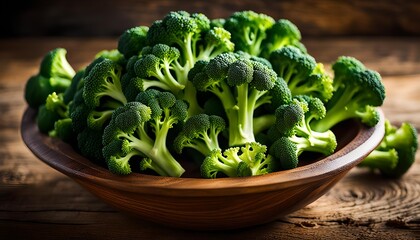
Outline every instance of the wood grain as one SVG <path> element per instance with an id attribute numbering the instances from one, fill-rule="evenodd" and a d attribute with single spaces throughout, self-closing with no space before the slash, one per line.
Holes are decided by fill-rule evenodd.
<path id="1" fill-rule="evenodd" d="M 390 180 L 371 175 L 367 170 L 357 168 L 352 170 L 325 195 L 303 209 L 267 225 L 233 231 L 209 232 L 200 232 L 180 230 L 154 224 L 119 212 L 99 200 L 72 180 L 41 162 L 24 146 L 18 130 L 21 117 L 26 106 L 22 94 L 24 83 L 30 75 L 35 74 L 43 54 L 50 49 L 60 46 L 68 48 L 68 56 L 71 64 L 77 68 L 87 64 L 98 50 L 115 48 L 115 39 L 40 38 L 0 40 L 0 109 L 3 117 L 0 124 L 0 234 L 2 239 L 130 239 L 134 238 L 153 239 L 338 239 L 420 239 L 420 199 L 418 195 L 420 191 L 420 154 L 417 153 L 415 164 L 404 177 L 398 180 Z M 341 54 L 355 56 L 371 68 L 379 71 L 383 77 L 387 92 L 387 97 L 383 109 L 387 117 L 395 124 L 405 121 L 413 122 L 416 128 L 420 130 L 420 96 L 418 95 L 420 74 L 420 38 L 373 38 L 340 38 L 327 40 L 323 38 L 306 38 L 305 43 L 310 51 L 317 59 L 327 62 L 332 62 Z"/>
<path id="2" fill-rule="evenodd" d="M 306 0 L 284 0 L 280 1 L 270 0 L 253 1 L 249 0 L 211 0 L 180 1 L 160 0 L 150 1 L 142 0 L 138 1 L 128 0 L 102 0 L 100 6 L 94 2 L 79 0 L 67 1 L 63 0 L 49 1 L 41 0 L 26 2 L 15 0 L 0 9 L 0 25 L 3 30 L 0 35 L 9 36 L 118 36 L 127 28 L 139 25 L 150 25 L 153 21 L 163 18 L 169 11 L 182 10 L 204 13 L 211 18 L 226 18 L 236 11 L 251 10 L 267 14 L 276 19 L 285 18 L 292 20 L 300 29 L 305 36 L 339 36 L 362 35 L 367 36 L 378 35 L 399 36 L 404 35 L 419 36 L 420 32 L 418 25 L 420 21 L 420 5 L 419 1 L 402 0 L 398 1 L 367 1 L 361 0 L 345 1 L 323 0 L 314 1 Z"/>

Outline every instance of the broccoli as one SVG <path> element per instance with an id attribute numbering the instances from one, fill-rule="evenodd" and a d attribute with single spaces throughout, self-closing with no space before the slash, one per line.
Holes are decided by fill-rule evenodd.
<path id="1" fill-rule="evenodd" d="M 112 106 L 119 105 L 123 105 L 127 102 L 126 98 L 123 93 L 120 80 L 121 72 L 121 68 L 119 65 L 108 59 L 104 59 L 93 67 L 85 78 L 84 83 L 83 97 L 87 106 L 92 108 L 100 106 L 102 104 Z M 105 99 L 106 103 L 101 103 L 101 99 Z"/>
<path id="2" fill-rule="evenodd" d="M 334 76 L 334 89 L 336 89 L 332 97 L 326 105 L 327 112 L 325 117 L 312 123 L 313 130 L 324 131 L 330 129 L 338 123 L 351 118 L 355 118 L 359 119 L 368 126 L 373 126 L 379 122 L 379 115 L 375 107 L 382 105 L 385 97 L 385 90 L 381 80 L 381 76 L 375 71 L 369 70 L 364 67 L 362 63 L 355 59 L 350 57 L 341 57 L 333 64 Z"/>
<path id="3" fill-rule="evenodd" d="M 60 119 L 60 117 L 56 112 L 48 110 L 44 104 L 39 107 L 38 113 L 36 117 L 36 121 L 39 131 L 43 133 L 48 134 L 54 127 L 55 122 Z"/>
<path id="4" fill-rule="evenodd" d="M 298 163 L 298 158 L 301 153 L 305 151 L 313 152 L 317 152 L 325 155 L 329 155 L 333 153 L 337 145 L 336 139 L 334 133 L 330 130 L 322 132 L 317 132 L 311 128 L 311 122 L 314 120 L 321 119 L 325 116 L 326 112 L 325 108 L 321 100 L 307 96 L 300 96 L 294 99 L 293 103 L 287 105 L 283 105 L 276 109 L 275 115 L 276 117 L 276 121 L 269 131 L 269 136 L 273 142 L 268 152 L 280 161 L 280 164 L 283 169 L 288 169 L 296 167 Z"/>
<path id="5" fill-rule="evenodd" d="M 58 119 L 54 124 L 54 129 L 48 132 L 48 135 L 52 137 L 57 137 L 64 141 L 65 142 L 72 144 L 76 141 L 75 132 L 73 131 L 71 118 L 65 118 L 63 119 Z"/>
<path id="6" fill-rule="evenodd" d="M 224 119 L 216 115 L 199 114 L 190 117 L 185 123 L 182 130 L 179 134 L 174 141 L 174 148 L 176 152 L 181 153 L 184 147 L 193 148 L 201 153 L 205 156 L 209 155 L 214 149 L 220 148 L 218 138 L 219 134 L 225 129 L 226 125 Z"/>
<path id="7" fill-rule="evenodd" d="M 184 69 L 179 62 L 180 58 L 180 53 L 178 49 L 164 44 L 157 44 L 151 48 L 144 49 L 142 55 L 136 62 L 134 66 L 134 70 L 136 74 L 142 81 L 143 91 L 151 87 L 156 87 L 165 90 L 169 90 L 176 95 L 185 88 L 187 78 Z"/>
<path id="8" fill-rule="evenodd" d="M 112 116 L 111 121 L 104 131 L 103 138 L 103 153 L 110 171 L 119 174 L 128 174 L 132 172 L 129 161 L 135 156 L 142 157 L 141 166 L 142 169 L 148 168 L 163 176 L 167 176 L 180 177 L 185 171 L 172 155 L 166 145 L 167 136 L 170 129 L 179 122 L 183 122 L 187 115 L 187 105 L 181 100 L 176 100 L 175 96 L 168 92 L 162 92 L 152 89 L 139 93 L 137 98 L 137 102 L 131 102 L 115 110 Z"/>
<path id="9" fill-rule="evenodd" d="M 74 133 L 72 128 L 71 119 L 69 118 L 69 114 L 68 105 L 64 103 L 63 93 L 57 94 L 54 92 L 47 96 L 45 104 L 40 107 L 37 117 L 37 121 L 38 127 L 40 131 L 47 134 L 51 137 L 57 137 L 61 139 L 66 142 L 71 143 L 75 140 Z"/>
<path id="10" fill-rule="evenodd" d="M 147 35 L 147 41 L 150 46 L 158 44 L 164 44 L 179 47 L 183 61 L 179 61 L 187 74 L 197 61 L 202 60 L 207 60 L 225 51 L 234 51 L 234 45 L 230 40 L 231 34 L 221 27 L 210 27 L 210 21 L 205 15 L 198 13 L 190 14 L 184 11 L 178 11 L 176 12 L 171 12 L 161 20 L 155 21 L 150 28 Z"/>
<path id="11" fill-rule="evenodd" d="M 91 64 L 85 68 L 83 77 L 80 78 L 76 88 L 77 90 L 69 106 L 69 115 L 71 119 L 72 128 L 77 139 L 77 145 L 82 155 L 86 156 L 93 161 L 100 164 L 104 164 L 104 159 L 102 155 L 102 136 L 104 130 L 111 118 L 113 111 L 128 102 L 122 91 L 121 81 L 120 77 L 122 69 L 120 65 L 109 59 L 100 57 L 93 60 Z"/>
<path id="12" fill-rule="evenodd" d="M 317 97 L 325 103 L 329 101 L 333 95 L 334 89 L 333 82 L 332 78 L 327 75 L 325 71 L 322 63 L 317 63 L 317 64 L 312 73 L 308 77 L 305 82 L 297 87 L 293 87 L 293 95 L 308 95 L 313 97 Z"/>
<path id="13" fill-rule="evenodd" d="M 120 65 L 124 65 L 126 64 L 126 60 L 123 54 L 121 54 L 117 49 L 113 49 L 111 50 L 103 50 L 99 52 L 95 55 L 95 59 L 99 58 L 103 58 L 108 59 Z"/>
<path id="14" fill-rule="evenodd" d="M 228 18 L 226 20 L 223 26 L 227 30 L 231 33 L 232 37 L 232 41 L 235 45 L 235 51 L 243 51 L 255 56 L 258 56 L 261 52 L 263 47 L 262 44 L 263 41 L 266 37 L 266 31 L 273 26 L 275 22 L 273 18 L 264 14 L 259 14 L 252 11 L 244 11 L 240 12 L 236 12 Z"/>
<path id="15" fill-rule="evenodd" d="M 81 86 L 80 86 L 82 81 L 85 74 L 85 70 L 81 70 L 76 73 L 71 82 L 71 85 L 64 91 L 63 98 L 65 104 L 68 104 L 73 100 L 74 96 Z"/>
<path id="16" fill-rule="evenodd" d="M 75 72 L 71 66 L 68 62 L 66 58 L 67 51 L 63 48 L 56 48 L 47 53 L 44 57 L 41 63 L 40 68 L 40 75 L 47 77 L 55 77 L 63 79 L 68 79 L 69 84 L 71 80 L 75 74 Z M 68 85 L 62 90 L 64 90 L 70 85 Z"/>
<path id="17" fill-rule="evenodd" d="M 139 55 L 142 49 L 142 48 L 146 46 L 147 34 L 149 28 L 145 26 L 137 26 L 139 27 L 134 27 L 127 30 L 120 36 L 118 43 L 118 51 L 123 54 L 126 59 L 128 59 L 132 57 L 132 56 Z"/>
<path id="18" fill-rule="evenodd" d="M 300 42 L 301 38 L 301 34 L 298 28 L 290 21 L 286 19 L 280 19 L 273 24 L 266 32 L 266 37 L 262 43 L 263 49 L 261 53 L 261 56 L 268 58 L 273 51 L 281 48 L 285 46 L 291 45 L 299 48 L 302 52 L 306 52 L 305 46 Z"/>
<path id="19" fill-rule="evenodd" d="M 265 104 L 271 103 L 271 97 L 268 91 L 275 86 L 277 77 L 274 71 L 263 64 L 259 62 L 241 58 L 237 59 L 236 55 L 232 53 L 225 53 L 218 56 L 206 63 L 198 65 L 196 69 L 192 69 L 189 75 L 189 78 L 198 91 L 211 92 L 219 98 L 223 105 L 228 120 L 229 142 L 229 146 L 233 146 L 242 145 L 248 142 L 255 142 L 253 130 L 253 114 L 256 109 Z"/>
<path id="20" fill-rule="evenodd" d="M 279 76 L 285 80 L 293 96 L 302 95 L 303 94 L 321 98 L 323 100 L 327 100 L 331 97 L 333 89 L 332 86 L 332 82 L 325 73 L 322 65 L 317 65 L 315 59 L 311 56 L 305 53 L 293 46 L 286 46 L 272 52 L 269 58 L 274 70 Z"/>
<path id="21" fill-rule="evenodd" d="M 45 103 L 45 101 L 49 94 L 53 92 L 60 93 L 64 92 L 70 85 L 72 79 L 74 75 L 74 71 L 66 59 L 66 50 L 62 48 L 58 48 L 48 52 L 44 57 L 41 63 L 40 70 L 39 74 L 34 76 L 30 77 L 25 86 L 25 99 L 29 106 L 36 109 Z"/>
<path id="22" fill-rule="evenodd" d="M 266 155 L 267 147 L 256 142 L 251 142 L 249 143 L 245 143 L 243 147 L 232 147 L 227 149 L 222 153 L 222 149 L 214 149 L 204 160 L 200 168 L 201 176 L 205 178 L 214 178 L 218 177 L 220 173 L 230 177 L 247 176 L 262 175 L 276 170 L 276 164 L 274 159 L 270 155 Z"/>
<path id="23" fill-rule="evenodd" d="M 132 83 L 143 91 L 149 88 L 156 88 L 165 91 L 170 91 L 179 98 L 188 102 L 189 106 L 189 115 L 193 115 L 202 112 L 201 107 L 198 105 L 196 97 L 196 91 L 192 84 L 188 82 L 188 69 L 180 63 L 181 57 L 180 53 L 178 49 L 164 44 L 157 44 L 152 47 L 147 47 L 143 49 L 141 57 L 136 62 L 134 66 L 134 71 L 138 78 L 131 78 Z"/>
<path id="24" fill-rule="evenodd" d="M 409 123 L 402 123 L 400 128 L 393 126 L 387 119 L 385 122 L 385 135 L 379 146 L 364 159 L 358 166 L 361 167 L 366 167 L 380 170 L 381 174 L 387 177 L 397 178 L 405 174 L 414 162 L 415 160 L 415 156 L 418 146 L 418 137 L 417 130 Z"/>

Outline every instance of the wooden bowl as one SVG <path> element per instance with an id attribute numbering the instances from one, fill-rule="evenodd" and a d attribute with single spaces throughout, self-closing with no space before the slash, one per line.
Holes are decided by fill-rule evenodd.
<path id="1" fill-rule="evenodd" d="M 199 230 L 231 229 L 240 228 L 266 223 L 300 209 L 319 198 L 375 148 L 380 142 L 384 134 L 384 117 L 381 111 L 381 121 L 374 127 L 368 128 L 355 121 L 348 121 L 344 122 L 334 129 L 338 143 L 338 150 L 330 156 L 306 164 L 292 170 L 282 171 L 254 177 L 228 178 L 211 179 L 162 177 L 135 173 L 128 176 L 118 176 L 111 173 L 106 169 L 91 162 L 73 150 L 71 146 L 57 139 L 51 138 L 39 132 L 35 120 L 36 112 L 31 109 L 27 109 L 24 114 L 21 127 L 21 134 L 25 143 L 32 152 L 45 163 L 73 179 L 89 191 L 105 202 L 117 208 L 154 222 L 175 227 Z"/>

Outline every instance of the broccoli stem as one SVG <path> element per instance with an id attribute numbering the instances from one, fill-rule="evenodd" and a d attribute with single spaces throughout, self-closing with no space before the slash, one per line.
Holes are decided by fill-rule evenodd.
<path id="1" fill-rule="evenodd" d="M 254 129 L 253 127 L 254 136 L 263 131 L 269 128 L 273 125 L 275 124 L 276 118 L 274 114 L 269 114 L 265 115 L 257 117 L 254 118 L 253 123 Z"/>
<path id="2" fill-rule="evenodd" d="M 397 166 L 398 160 L 398 155 L 394 148 L 393 149 L 385 151 L 377 150 L 372 151 L 358 166 L 363 167 L 368 167 L 374 169 L 378 169 L 382 171 L 389 171 L 393 169 Z"/>
<path id="3" fill-rule="evenodd" d="M 159 175 L 165 176 L 180 177 L 185 171 L 183 168 L 176 160 L 169 151 L 166 145 L 166 137 L 170 128 L 172 127 L 174 119 L 169 118 L 161 122 L 160 119 L 155 119 L 155 130 L 156 136 L 154 142 L 149 142 L 150 138 L 148 137 L 144 140 L 136 137 L 131 134 L 125 134 L 125 137 L 130 140 L 130 147 L 137 150 L 145 155 L 153 161 L 151 162 L 156 164 L 155 166 L 163 171 Z M 165 115 L 167 116 L 169 110 L 165 109 Z M 141 133 L 140 136 L 144 136 L 148 134 L 145 133 Z"/>
<path id="4" fill-rule="evenodd" d="M 204 112 L 203 111 L 203 110 L 198 103 L 197 98 L 197 91 L 191 81 L 188 81 L 186 84 L 185 88 L 181 97 L 184 101 L 188 102 L 189 107 L 188 108 L 188 116 L 192 116 L 197 115 Z"/>
<path id="5" fill-rule="evenodd" d="M 320 132 L 324 132 L 332 128 L 333 126 L 342 121 L 356 116 L 355 112 L 358 104 L 358 100 L 354 99 L 354 94 L 358 92 L 357 88 L 350 91 L 343 91 L 339 98 L 330 109 L 327 109 L 325 117 L 320 120 L 313 122 L 311 126 L 313 130 Z M 334 101 L 335 99 L 329 100 Z"/>
<path id="6" fill-rule="evenodd" d="M 98 97 L 106 97 L 108 96 L 122 103 L 122 105 L 125 105 L 127 102 L 125 95 L 124 95 L 120 84 L 116 82 L 112 83 L 111 83 L 107 81 L 104 85 L 105 86 L 105 90 L 97 94 Z"/>
<path id="7" fill-rule="evenodd" d="M 243 84 L 237 87 L 237 105 L 234 109 L 235 113 L 230 116 L 228 113 L 229 125 L 229 146 L 233 146 L 242 145 L 248 142 L 255 142 L 255 138 L 253 132 L 253 115 L 255 103 L 255 99 L 248 100 L 248 92 L 249 84 Z"/>

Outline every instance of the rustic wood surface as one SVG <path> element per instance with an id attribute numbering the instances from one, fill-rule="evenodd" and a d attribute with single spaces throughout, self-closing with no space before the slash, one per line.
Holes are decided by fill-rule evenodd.
<path id="1" fill-rule="evenodd" d="M 133 238 L 150 239 L 327 239 L 420 239 L 420 154 L 417 154 L 417 161 L 407 174 L 399 180 L 391 180 L 371 175 L 367 170 L 354 169 L 326 194 L 315 202 L 300 210 L 270 224 L 239 230 L 215 232 L 196 232 L 163 227 L 119 212 L 100 201 L 73 181 L 49 167 L 32 155 L 22 142 L 19 132 L 20 121 L 26 105 L 23 99 L 24 84 L 28 77 L 37 73 L 39 62 L 46 51 L 56 47 L 64 47 L 68 49 L 68 60 L 76 68 L 86 65 L 98 50 L 115 48 L 116 39 L 49 39 L 27 38 L 19 39 L 0 40 L 0 108 L 2 119 L 0 123 L 0 239 L 129 239 Z M 387 98 L 383 108 L 385 114 L 393 123 L 398 124 L 404 121 L 411 121 L 419 130 L 420 126 L 420 38 L 337 38 L 331 39 L 309 38 L 304 41 L 310 52 L 320 61 L 328 63 L 334 60 L 340 55 L 349 55 L 357 57 L 369 67 L 381 72 L 387 91 Z"/>
<path id="2" fill-rule="evenodd" d="M 94 1 L 76 0 L 69 1 L 63 0 L 48 1 L 42 0 L 34 0 L 30 1 L 14 0 L 0 8 L 0 36 L 111 36 L 117 36 L 121 34 L 121 29 L 139 25 L 149 25 L 154 21 L 163 17 L 170 11 L 183 10 L 203 13 L 212 18 L 229 17 L 234 11 L 251 10 L 267 14 L 276 19 L 285 18 L 289 19 L 297 25 L 305 36 L 392 35 L 420 36 L 420 29 L 418 25 L 420 21 L 420 1 L 404 0 L 393 1 L 389 0 L 374 1 L 358 0 L 345 1 L 327 0 L 261 0 L 257 1 L 253 0 L 196 0 L 192 1 L 178 0 L 102 0 L 100 4 Z"/>

